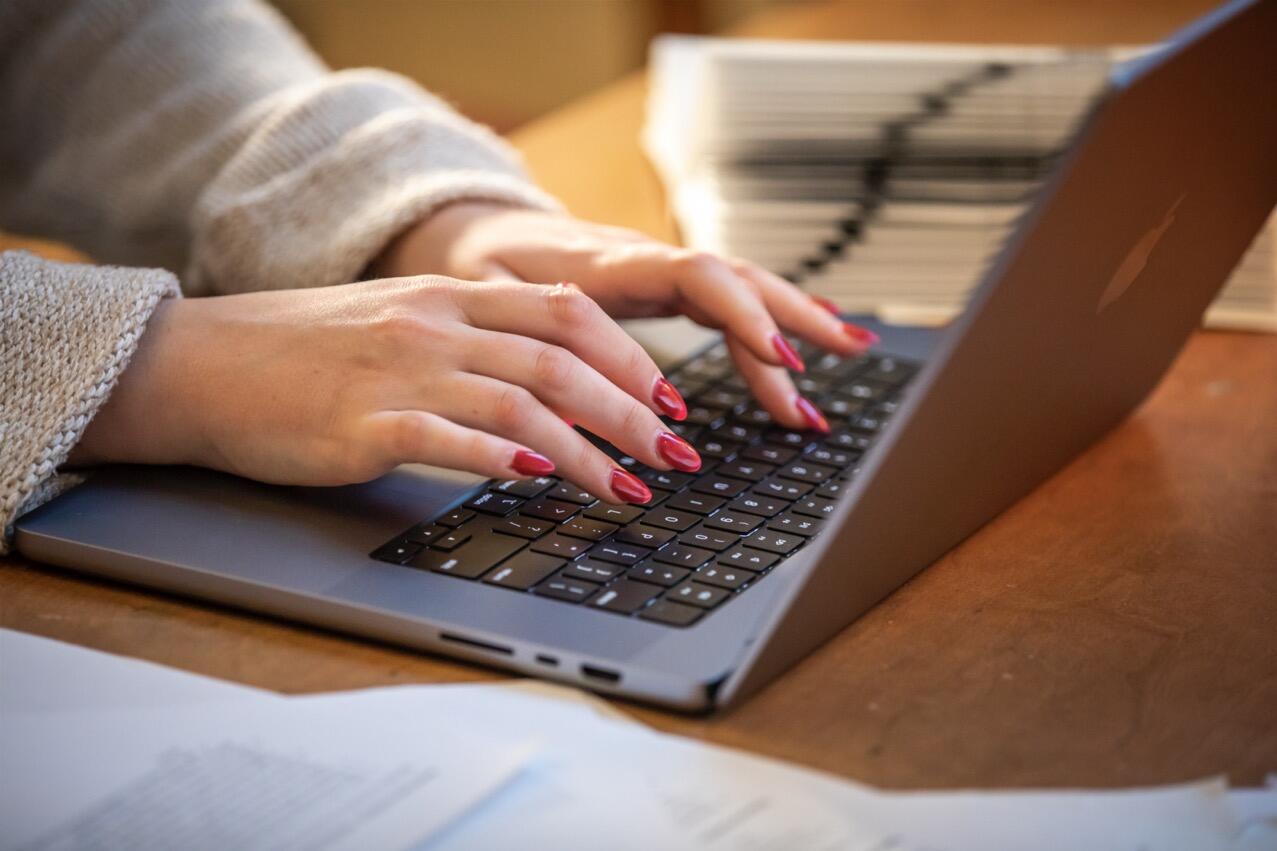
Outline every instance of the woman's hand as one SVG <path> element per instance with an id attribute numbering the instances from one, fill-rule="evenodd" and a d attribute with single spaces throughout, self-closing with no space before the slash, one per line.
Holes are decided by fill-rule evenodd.
<path id="1" fill-rule="evenodd" d="M 585 294 L 571 287 L 546 287 L 513 282 L 463 282 L 440 276 L 373 281 L 336 287 L 168 301 L 155 314 L 127 371 L 72 455 L 72 462 L 191 463 L 277 483 L 328 485 L 370 480 L 401 463 L 416 462 L 461 469 L 500 479 L 556 473 L 605 500 L 644 503 L 651 498 L 646 487 L 576 432 L 563 418 L 574 421 L 650 467 L 691 471 L 701 466 L 695 450 L 665 427 L 657 415 L 684 416 L 684 403 L 643 350 Z"/>
<path id="2" fill-rule="evenodd" d="M 439 273 L 467 279 L 518 280 L 539 283 L 573 282 L 616 319 L 685 314 L 701 324 L 723 330 L 734 361 L 760 402 L 778 421 L 795 428 L 824 428 L 816 406 L 799 396 L 786 370 L 803 371 L 799 356 L 780 333 L 782 329 L 845 357 L 860 353 L 878 339 L 871 332 L 841 321 L 830 303 L 812 299 L 781 278 L 753 264 L 673 247 L 624 229 L 591 224 L 560 215 L 468 202 L 447 206 L 397 240 L 374 268 L 380 275 Z"/>

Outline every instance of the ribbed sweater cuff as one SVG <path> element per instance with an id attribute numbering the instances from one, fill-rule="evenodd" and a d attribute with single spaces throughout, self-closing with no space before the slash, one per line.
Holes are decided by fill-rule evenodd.
<path id="1" fill-rule="evenodd" d="M 177 279 L 164 270 L 91 266 L 47 261 L 25 252 L 0 253 L 0 515 L 0 555 L 8 551 L 14 518 L 56 495 L 69 480 L 57 471 L 109 395 L 133 355 L 149 319 L 162 298 L 179 295 Z"/>

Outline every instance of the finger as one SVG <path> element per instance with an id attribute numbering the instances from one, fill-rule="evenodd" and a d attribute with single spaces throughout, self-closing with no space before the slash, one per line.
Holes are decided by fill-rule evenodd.
<path id="1" fill-rule="evenodd" d="M 684 312 L 705 314 L 712 326 L 721 327 L 745 345 L 759 361 L 801 372 L 806 369 L 799 355 L 782 335 L 753 282 L 737 273 L 727 261 L 714 255 L 661 246 L 651 251 L 631 253 L 626 263 L 629 273 L 644 278 L 673 278 L 681 301 L 688 305 Z"/>
<path id="2" fill-rule="evenodd" d="M 776 421 L 790 428 L 828 433 L 829 427 L 816 405 L 799 394 L 788 373 L 783 369 L 760 361 L 743 342 L 732 336 L 727 336 L 726 343 L 729 351 L 741 374 L 758 400 Z"/>
<path id="3" fill-rule="evenodd" d="M 506 438 L 528 447 L 551 460 L 560 475 L 597 497 L 614 502 L 646 503 L 651 500 L 651 492 L 635 476 L 617 466 L 611 459 L 573 429 L 524 387 L 476 374 L 458 374 L 456 378 L 447 382 L 441 413 L 450 420 Z"/>
<path id="4" fill-rule="evenodd" d="M 737 273 L 753 282 L 771 314 L 782 327 L 825 349 L 848 356 L 861 354 L 871 345 L 879 341 L 877 335 L 868 330 L 842 320 L 836 307 L 826 300 L 813 298 L 777 275 L 745 261 L 738 261 L 733 264 Z"/>
<path id="5" fill-rule="evenodd" d="M 640 403 L 566 348 L 519 335 L 471 328 L 464 344 L 464 369 L 525 388 L 556 413 L 581 426 L 647 465 L 659 469 L 675 468 L 688 473 L 700 469 L 701 459 L 692 446 L 668 429 L 650 408 Z"/>
<path id="6" fill-rule="evenodd" d="M 551 475 L 556 466 L 547 458 L 515 442 L 455 423 L 435 414 L 418 410 L 392 410 L 379 412 L 368 417 L 364 423 L 371 434 L 371 442 L 383 452 L 389 464 L 420 463 L 463 470 L 492 478 L 516 478 Z"/>
<path id="7" fill-rule="evenodd" d="M 682 398 L 639 344 L 634 340 L 591 299 L 577 288 L 565 285 L 557 286 L 489 284 L 477 288 L 460 304 L 470 324 L 482 328 L 530 337 L 568 349 L 609 381 L 655 412 L 680 420 L 686 416 L 686 406 Z"/>

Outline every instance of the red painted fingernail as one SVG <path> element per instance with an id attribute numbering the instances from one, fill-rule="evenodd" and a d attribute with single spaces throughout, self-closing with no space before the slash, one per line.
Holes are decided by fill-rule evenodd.
<path id="1" fill-rule="evenodd" d="M 799 394 L 795 399 L 795 407 L 806 421 L 809 427 L 814 430 L 826 434 L 830 432 L 828 422 L 814 403 Z"/>
<path id="2" fill-rule="evenodd" d="M 645 484 L 635 476 L 623 470 L 614 469 L 611 474 L 610 483 L 613 493 L 626 502 L 636 504 L 644 504 L 652 500 L 652 494 Z"/>
<path id="3" fill-rule="evenodd" d="M 551 474 L 555 469 L 554 463 L 544 456 L 529 450 L 523 449 L 515 452 L 511 466 L 519 475 L 530 476 L 543 476 Z"/>
<path id="4" fill-rule="evenodd" d="M 825 298 L 816 296 L 812 296 L 812 300 L 819 306 L 836 317 L 840 316 L 841 313 L 837 305 Z"/>
<path id="5" fill-rule="evenodd" d="M 670 432 L 662 432 L 656 439 L 657 448 L 660 455 L 668 462 L 678 470 L 686 472 L 693 472 L 701 468 L 702 462 L 700 456 L 691 445 L 680 437 Z"/>
<path id="6" fill-rule="evenodd" d="M 683 421 L 687 415 L 687 409 L 685 401 L 677 390 L 667 379 L 661 377 L 656 380 L 653 388 L 652 397 L 657 406 L 668 416 L 677 421 Z"/>
<path id="7" fill-rule="evenodd" d="M 857 342 L 866 345 L 873 345 L 880 342 L 880 337 L 875 333 L 867 329 L 848 323 L 844 323 L 843 328 L 844 332 L 850 337 Z"/>
<path id="8" fill-rule="evenodd" d="M 805 372 L 805 365 L 795 349 L 780 333 L 772 335 L 771 340 L 773 347 L 785 366 L 794 371 L 800 373 Z"/>

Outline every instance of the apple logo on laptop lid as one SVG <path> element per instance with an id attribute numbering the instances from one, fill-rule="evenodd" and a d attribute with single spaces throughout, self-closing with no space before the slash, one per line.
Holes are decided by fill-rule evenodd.
<path id="1" fill-rule="evenodd" d="M 1117 268 L 1099 300 L 1096 309 L 1096 315 L 1100 314 L 1127 291 L 1144 269 L 1157 244 L 1175 221 L 1177 211 L 1187 194 L 1183 192 L 1169 207 L 1158 224 L 1146 232 L 1132 248 Z"/>

